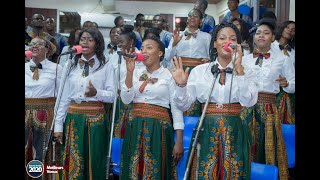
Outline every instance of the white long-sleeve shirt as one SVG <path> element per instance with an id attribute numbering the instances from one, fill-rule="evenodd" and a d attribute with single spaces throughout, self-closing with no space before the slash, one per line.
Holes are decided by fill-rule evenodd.
<path id="1" fill-rule="evenodd" d="M 263 92 L 276 94 L 280 92 L 280 83 L 275 79 L 278 79 L 280 75 L 286 79 L 289 83 L 288 87 L 282 89 L 288 93 L 295 93 L 295 69 L 293 63 L 289 58 L 289 57 L 284 55 L 280 52 L 271 48 L 269 51 L 270 55 L 268 59 L 263 58 L 263 62 L 261 68 L 259 65 L 255 65 L 257 58 L 253 58 L 253 54 L 248 54 L 250 55 L 243 56 L 242 61 L 244 68 L 250 71 L 254 71 L 252 73 L 256 74 L 254 80 L 257 86 L 258 92 Z"/>
<path id="2" fill-rule="evenodd" d="M 128 104 L 132 102 L 137 103 L 145 103 L 162 106 L 162 107 L 169 108 L 169 104 L 171 105 L 171 109 L 173 121 L 173 129 L 184 129 L 183 115 L 181 111 L 176 107 L 176 103 L 173 99 L 173 94 L 175 90 L 175 83 L 169 70 L 161 66 L 160 68 L 151 74 L 147 71 L 145 67 L 138 69 L 135 68 L 133 76 L 133 86 L 129 90 L 125 83 L 122 84 L 121 95 L 122 100 L 124 104 Z M 140 76 L 146 72 L 149 78 L 158 78 L 157 82 L 153 84 L 149 83 L 147 85 L 142 93 L 140 93 L 139 89 L 141 85 L 144 81 L 139 81 Z"/>
<path id="3" fill-rule="evenodd" d="M 282 52 L 284 55 L 284 50 L 281 50 L 279 46 L 279 42 L 276 40 L 271 44 L 271 48 L 275 50 L 276 51 Z M 291 51 L 288 51 L 289 57 L 289 59 L 293 62 L 294 68 L 295 66 L 295 49 L 292 48 Z"/>
<path id="4" fill-rule="evenodd" d="M 168 52 L 171 54 L 166 58 L 171 60 L 174 56 L 182 57 L 197 58 L 205 58 L 209 59 L 209 52 L 211 39 L 211 35 L 209 33 L 203 32 L 198 29 L 198 30 L 194 32 L 197 32 L 197 36 L 196 38 L 192 37 L 188 40 L 186 40 L 187 36 L 183 35 L 181 39 L 178 44 L 174 47 L 172 47 L 173 42 L 173 38 L 171 39 L 170 44 L 168 47 Z"/>
<path id="5" fill-rule="evenodd" d="M 38 69 L 39 75 L 39 79 L 37 80 L 33 80 L 33 73 L 30 69 L 30 64 L 35 65 L 35 64 L 32 59 L 27 63 L 25 63 L 25 98 L 41 98 L 54 97 L 54 90 L 56 90 L 55 95 L 57 95 L 61 78 L 62 68 L 61 66 L 46 59 L 40 62 L 42 66 L 42 69 Z"/>
<path id="6" fill-rule="evenodd" d="M 114 74 L 115 80 L 119 79 L 118 74 L 118 66 L 119 56 L 116 51 L 115 54 L 114 52 L 110 57 L 109 61 L 110 61 L 112 65 L 114 70 Z M 121 56 L 120 73 L 120 84 L 124 83 L 126 76 L 127 69 L 126 68 L 126 61 L 123 56 Z M 142 61 L 141 62 L 137 62 L 136 60 L 135 64 L 135 68 L 140 68 L 145 67 Z M 140 51 L 136 48 L 135 47 L 135 52 L 138 53 L 140 53 Z M 121 88 L 120 85 L 119 88 Z"/>
<path id="7" fill-rule="evenodd" d="M 257 101 L 258 93 L 253 80 L 252 74 L 246 73 L 242 76 L 233 75 L 231 95 L 230 103 L 229 101 L 229 97 L 231 85 L 232 74 L 226 73 L 225 80 L 225 85 L 221 85 L 219 82 L 220 76 L 220 72 L 217 77 L 212 75 L 211 70 L 212 66 L 217 63 L 219 64 L 218 68 L 223 69 L 219 63 L 220 62 L 217 61 L 213 62 L 199 65 L 192 69 L 189 76 L 186 87 L 177 87 L 174 96 L 177 106 L 180 110 L 184 111 L 188 110 L 193 102 L 197 99 L 201 103 L 205 103 L 209 94 L 212 83 L 215 81 L 214 89 L 210 97 L 209 102 L 214 103 L 226 104 L 231 103 L 239 103 L 245 107 L 250 107 L 254 105 Z M 232 63 L 228 63 L 227 67 L 233 68 Z"/>
<path id="8" fill-rule="evenodd" d="M 92 68 L 89 65 L 89 74 L 87 77 L 83 77 L 82 75 L 84 68 L 80 68 L 79 61 L 74 70 L 73 68 L 66 80 L 64 87 L 59 89 L 59 93 L 63 90 L 60 103 L 57 109 L 57 115 L 56 113 L 54 132 L 63 132 L 63 126 L 69 105 L 73 101 L 80 103 L 84 101 L 88 102 L 89 101 L 98 101 L 112 103 L 114 100 L 115 92 L 114 81 L 114 77 L 112 64 L 108 61 L 100 70 L 94 71 L 99 67 L 100 63 L 95 54 L 93 57 L 95 61 L 95 63 Z M 89 83 L 89 79 L 97 90 L 97 94 L 93 97 L 85 97 L 85 92 Z M 70 61 L 64 66 L 63 74 L 66 74 Z M 85 59 L 82 55 L 81 59 Z M 58 101 L 55 105 L 57 106 Z"/>

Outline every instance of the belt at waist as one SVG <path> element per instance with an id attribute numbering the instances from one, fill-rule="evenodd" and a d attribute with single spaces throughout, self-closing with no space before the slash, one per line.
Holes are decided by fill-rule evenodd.
<path id="1" fill-rule="evenodd" d="M 261 103 L 270 103 L 274 104 L 276 101 L 276 95 L 271 93 L 265 93 L 259 92 L 258 95 L 258 101 L 256 102 Z"/>
<path id="2" fill-rule="evenodd" d="M 181 57 L 182 62 L 184 66 L 190 66 L 194 67 L 196 66 L 205 63 L 202 61 L 200 61 L 204 58 L 193 58 L 185 57 Z"/>
<path id="3" fill-rule="evenodd" d="M 105 109 L 104 108 L 103 103 L 94 101 L 86 102 L 82 102 L 79 104 L 73 101 L 70 105 L 68 109 L 68 113 L 77 114 L 100 114 L 105 113 Z"/>
<path id="4" fill-rule="evenodd" d="M 33 109 L 42 110 L 46 110 L 50 108 L 53 108 L 55 104 L 56 98 L 54 97 L 49 97 L 47 98 L 25 98 L 25 109 Z"/>
<path id="5" fill-rule="evenodd" d="M 134 103 L 133 108 L 130 113 L 130 115 L 135 116 L 145 117 L 158 119 L 160 120 L 164 120 L 170 122 L 170 117 L 167 108 L 156 105 L 149 104 L 145 103 Z"/>
<path id="6" fill-rule="evenodd" d="M 215 115 L 215 114 L 228 115 L 240 115 L 240 113 L 242 109 L 242 107 L 240 103 L 225 104 L 215 103 L 210 103 L 209 102 L 208 107 L 206 111 L 206 114 L 210 114 Z M 202 109 L 203 109 L 205 104 L 201 104 Z"/>

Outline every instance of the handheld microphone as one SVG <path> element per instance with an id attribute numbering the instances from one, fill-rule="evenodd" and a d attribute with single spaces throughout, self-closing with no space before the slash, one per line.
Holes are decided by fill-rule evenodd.
<path id="1" fill-rule="evenodd" d="M 217 67 L 220 65 L 216 64 L 212 66 L 211 71 L 213 75 L 217 77 L 219 68 Z"/>
<path id="2" fill-rule="evenodd" d="M 137 58 L 134 60 L 140 62 L 144 60 L 144 55 L 142 53 L 138 53 L 130 54 L 124 53 L 121 51 L 117 51 L 117 54 L 120 55 L 130 58 Z"/>
<path id="3" fill-rule="evenodd" d="M 227 52 L 231 52 L 230 51 L 229 47 L 233 49 L 236 49 L 237 45 L 235 44 L 231 44 L 231 43 L 229 40 L 223 47 Z"/>
<path id="4" fill-rule="evenodd" d="M 28 50 L 26 51 L 25 52 L 25 58 L 27 59 L 31 58 L 32 54 L 32 51 Z"/>
<path id="5" fill-rule="evenodd" d="M 70 54 L 78 54 L 82 53 L 82 47 L 79 45 L 75 46 L 72 47 L 72 48 L 65 52 L 60 54 L 60 56 Z"/>

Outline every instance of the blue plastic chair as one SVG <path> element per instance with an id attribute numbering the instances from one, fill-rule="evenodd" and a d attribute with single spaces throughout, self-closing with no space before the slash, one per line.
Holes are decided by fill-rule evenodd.
<path id="1" fill-rule="evenodd" d="M 183 141 L 184 149 L 189 149 L 192 138 L 193 130 L 195 127 L 200 117 L 194 117 L 188 116 L 184 116 L 183 119 L 184 119 L 184 123 L 185 127 L 184 128 Z"/>
<path id="2" fill-rule="evenodd" d="M 121 160 L 120 159 L 121 155 L 121 151 L 123 140 L 124 139 L 118 138 L 113 138 L 112 142 L 112 146 L 111 157 L 112 161 L 116 164 L 113 168 L 113 174 L 118 175 L 119 177 L 120 171 L 120 164 Z"/>
<path id="3" fill-rule="evenodd" d="M 295 166 L 295 125 L 289 124 L 282 124 L 282 131 L 286 148 L 288 163 L 288 168 L 294 168 Z"/>
<path id="4" fill-rule="evenodd" d="M 248 16 L 250 16 L 250 10 L 251 10 L 249 6 L 245 4 L 242 4 L 238 6 L 238 11 L 240 14 L 244 14 Z"/>
<path id="5" fill-rule="evenodd" d="M 255 163 L 256 162 L 251 162 L 251 170 L 250 179 L 253 180 L 278 180 L 278 170 L 277 166 L 265 164 Z"/>

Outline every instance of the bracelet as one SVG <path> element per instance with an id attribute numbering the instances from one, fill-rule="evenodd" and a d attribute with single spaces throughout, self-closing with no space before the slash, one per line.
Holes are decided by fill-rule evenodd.
<path id="1" fill-rule="evenodd" d="M 185 87 L 187 84 L 188 83 L 184 84 L 177 84 L 177 83 L 175 84 L 179 87 Z"/>

